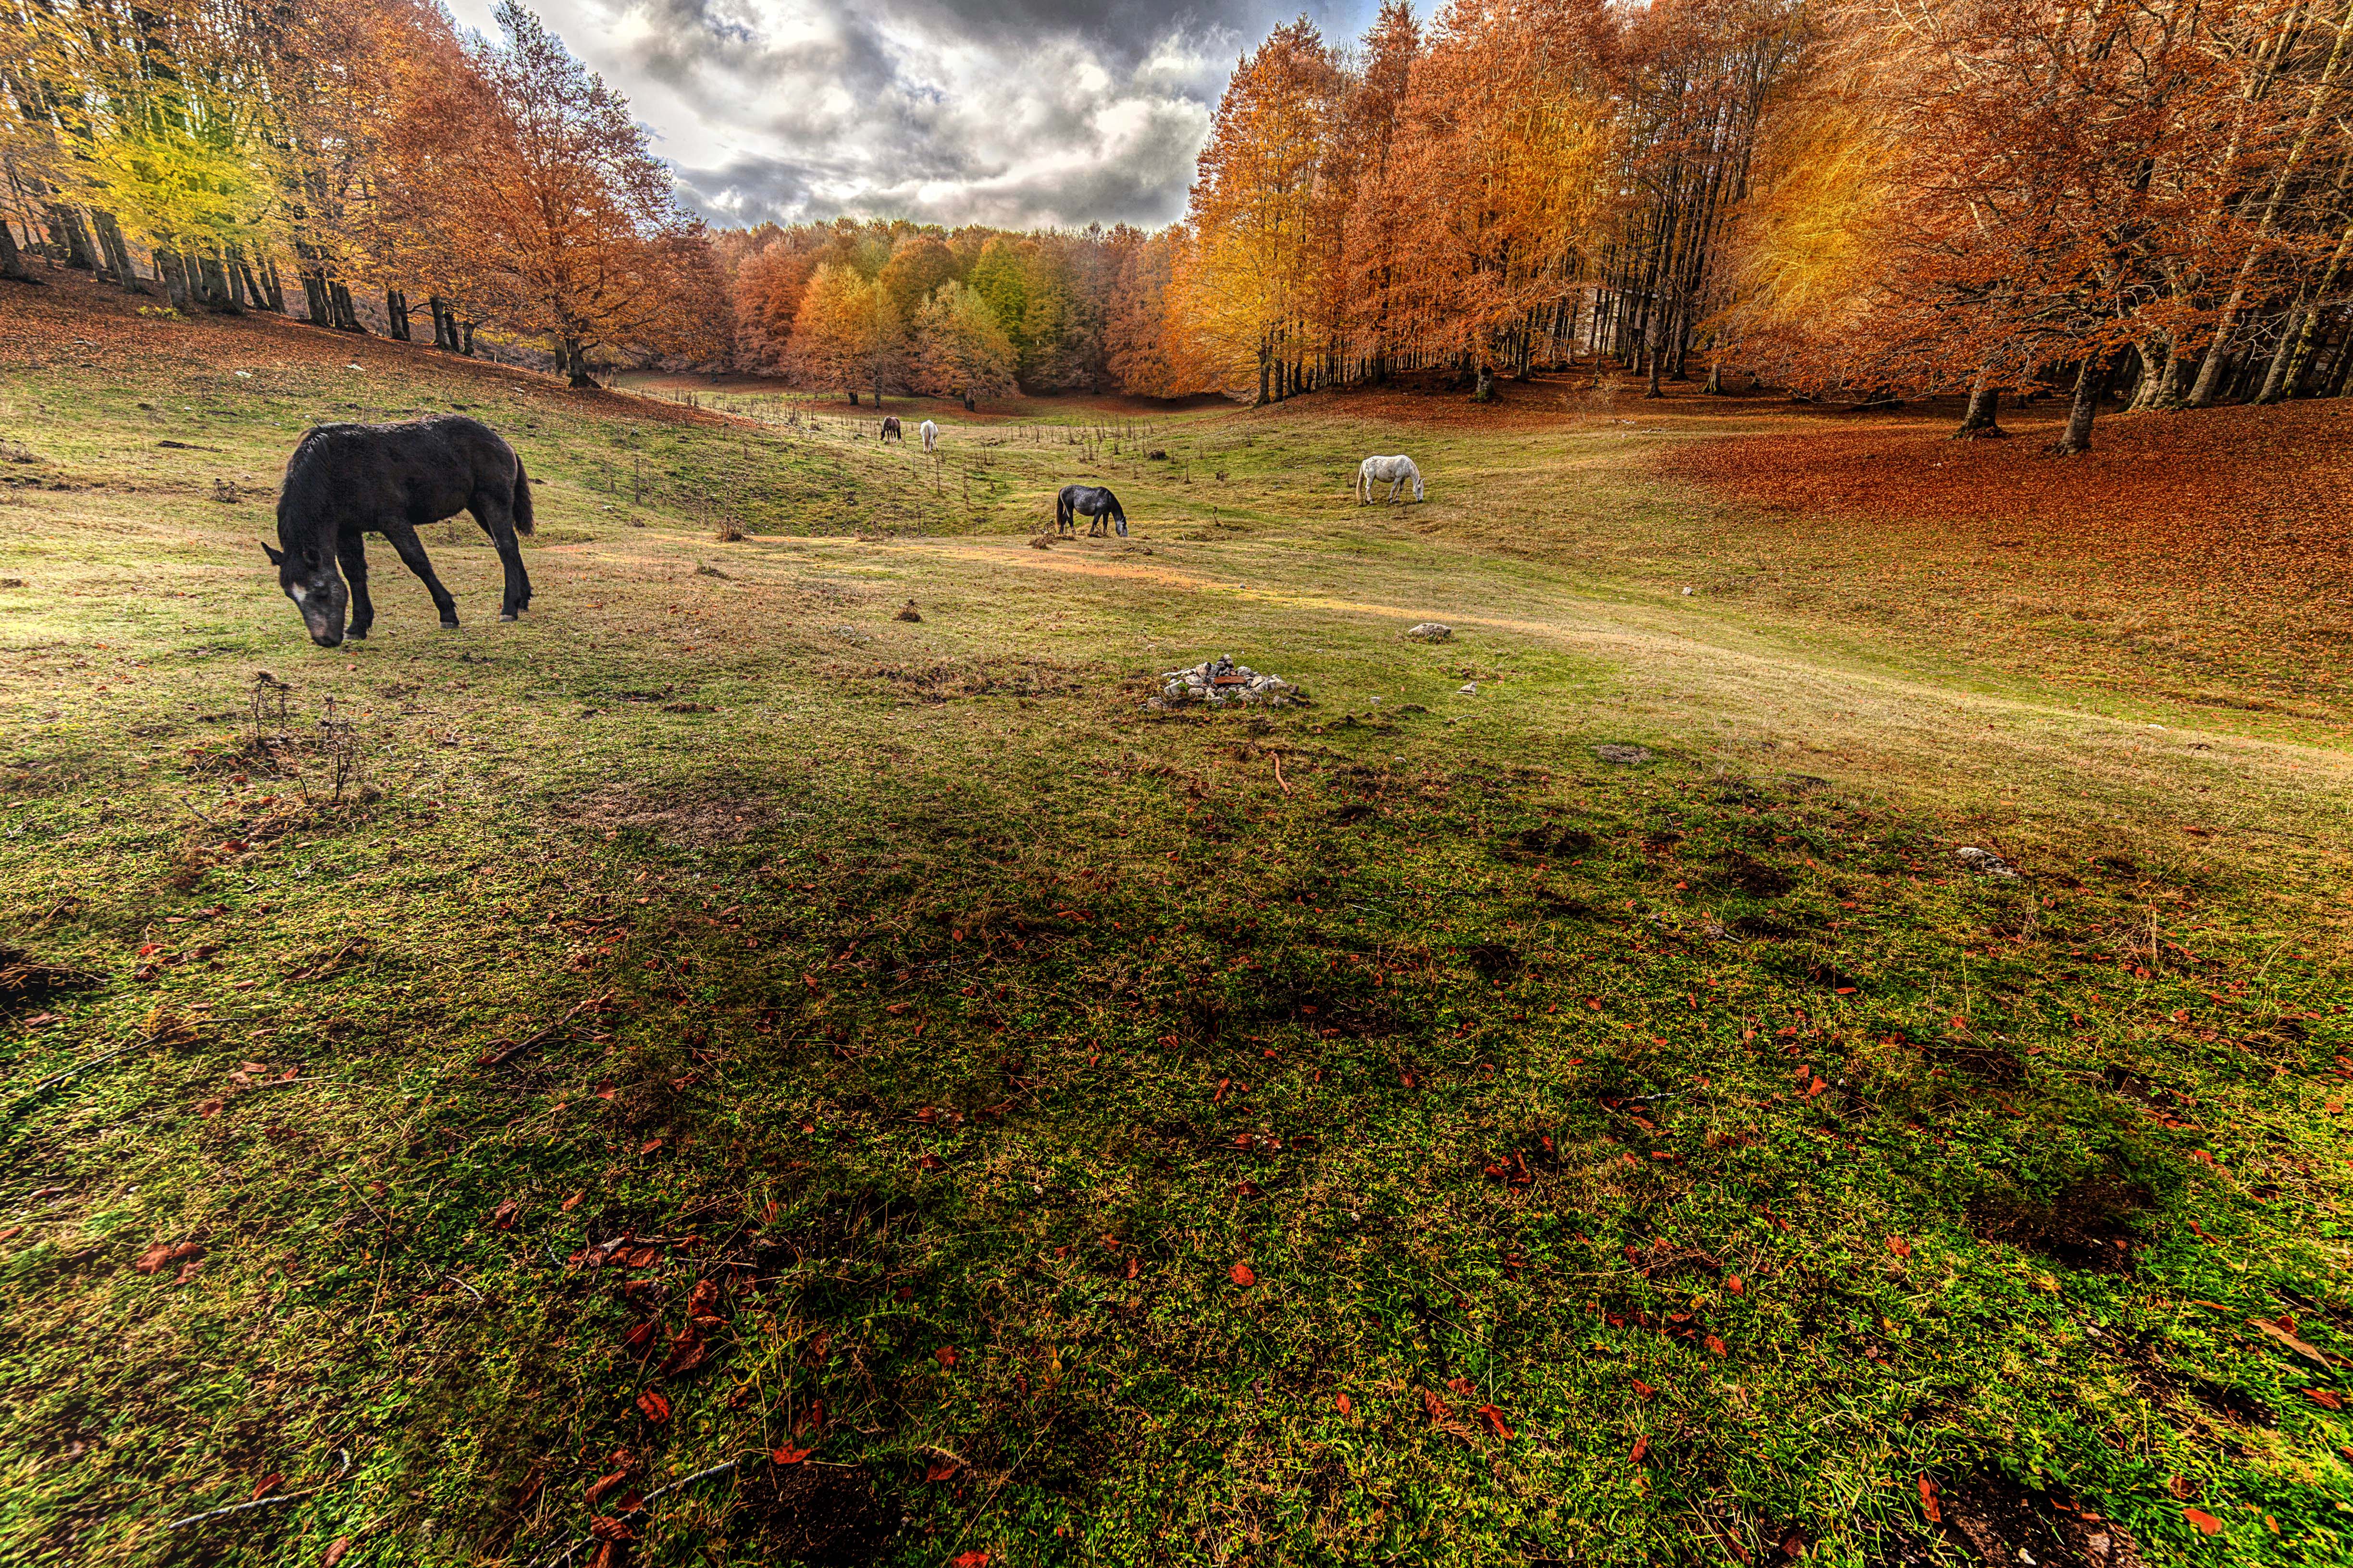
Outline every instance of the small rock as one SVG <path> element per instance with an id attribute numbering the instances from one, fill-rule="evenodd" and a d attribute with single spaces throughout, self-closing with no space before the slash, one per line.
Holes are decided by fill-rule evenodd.
<path id="1" fill-rule="evenodd" d="M 1451 627 L 1444 624 L 1433 622 L 1423 622 L 1416 625 L 1407 630 L 1404 636 L 1409 638 L 1431 642 L 1444 642 L 1451 637 Z"/>
<path id="2" fill-rule="evenodd" d="M 1475 682 L 1468 683 L 1458 689 L 1458 694 L 1475 697 L 1478 693 L 1478 688 Z"/>
<path id="3" fill-rule="evenodd" d="M 2019 879 L 2019 873 L 1995 853 L 1977 847 L 1963 847 L 1956 851 L 1957 858 L 1985 874 L 2001 879 Z"/>
<path id="4" fill-rule="evenodd" d="M 1692 596 L 1695 591 L 1691 586 L 1684 586 L 1681 591 L 1683 596 Z"/>
<path id="5" fill-rule="evenodd" d="M 1601 743 L 1594 747 L 1594 752 L 1599 759 L 1615 764 L 1631 766 L 1652 761 L 1653 753 L 1646 748 L 1630 743 Z"/>

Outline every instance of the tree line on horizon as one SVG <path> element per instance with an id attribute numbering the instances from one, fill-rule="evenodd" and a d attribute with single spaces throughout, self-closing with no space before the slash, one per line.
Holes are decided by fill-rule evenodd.
<path id="1" fill-rule="evenodd" d="M 406 336 L 421 300 L 438 347 L 536 342 L 576 381 L 621 362 L 738 367 L 849 395 L 1103 391 L 1276 401 L 1305 391 L 1411 378 L 1491 396 L 1495 379 L 1613 362 L 1648 382 L 1733 375 L 1808 395 L 1868 399 L 1968 392 L 1965 432 L 1997 435 L 2000 395 L 2054 392 L 2069 401 L 2061 450 L 2082 449 L 2104 401 L 2143 410 L 2344 393 L 2352 366 L 2353 0 L 1452 0 L 1428 23 L 1391 0 L 1360 40 L 1335 46 L 1303 19 L 1279 26 L 1239 61 L 1216 112 L 1184 219 L 1166 229 L 1006 230 L 857 219 L 711 232 L 682 212 L 626 103 L 513 0 L 491 40 L 460 31 L 433 0 L 360 0 L 324 9 L 284 0 L 0 0 L 0 210 L 41 254 L 195 309 L 283 309 L 289 270 L 314 323 Z M 0 273 L 26 271 L 12 224 L 0 220 Z"/>

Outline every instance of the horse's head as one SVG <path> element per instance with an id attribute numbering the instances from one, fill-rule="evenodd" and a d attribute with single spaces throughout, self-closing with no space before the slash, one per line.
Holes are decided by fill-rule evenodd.
<path id="1" fill-rule="evenodd" d="M 334 561 L 315 544 L 282 551 L 265 543 L 263 547 L 270 563 L 278 568 L 281 588 L 301 612 L 312 641 L 322 647 L 336 647 L 343 641 L 349 590 Z"/>
<path id="2" fill-rule="evenodd" d="M 1119 537 L 1128 538 L 1128 525 L 1123 508 L 1115 497 L 1105 491 L 1104 495 Z"/>

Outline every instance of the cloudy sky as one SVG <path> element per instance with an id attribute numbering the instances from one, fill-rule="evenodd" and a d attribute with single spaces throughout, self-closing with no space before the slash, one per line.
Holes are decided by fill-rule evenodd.
<path id="1" fill-rule="evenodd" d="M 1124 222 L 1154 226 L 1178 217 L 1210 114 L 1238 52 L 1301 5 L 1275 0 L 538 0 L 539 14 L 590 67 L 625 92 L 675 169 L 686 203 L 718 225 L 831 217 L 841 213 L 1015 226 Z M 1358 32 L 1372 0 L 1316 0 L 1303 7 L 1330 37 Z M 460 24 L 490 30 L 492 0 L 454 0 Z"/>

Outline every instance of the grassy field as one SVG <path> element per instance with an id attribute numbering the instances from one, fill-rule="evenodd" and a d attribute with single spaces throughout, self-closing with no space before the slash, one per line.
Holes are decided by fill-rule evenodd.
<path id="1" fill-rule="evenodd" d="M 2333 1563 L 2353 1558 L 2344 1150 L 2346 712 L 2335 689 L 2345 567 L 2295 543 L 2296 595 L 2257 551 L 2179 552 L 2162 592 L 2121 569 L 2097 516 L 2010 525 L 1979 505 L 2064 484 L 2013 441 L 1941 512 L 1753 489 L 1858 439 L 1836 415 L 1558 382 L 1514 388 L 1500 409 L 1370 394 L 1254 412 L 1049 402 L 944 423 L 941 459 L 878 447 L 861 411 L 734 387 L 610 395 L 279 323 L 153 321 L 61 285 L 0 305 L 0 1559 L 14 1563 Z M 495 559 L 469 521 L 427 537 L 467 625 L 451 634 L 381 545 L 370 641 L 316 650 L 262 559 L 278 468 L 305 425 L 455 409 L 504 430 L 539 482 L 532 613 L 494 621 Z M 1155 712 L 1157 673 L 1223 653 L 1299 683 L 1313 701 L 1278 712 Z M 1134 537 L 1032 546 L 1059 484 L 1083 477 L 1122 491 Z M 1398 449 L 1423 462 L 1427 505 L 1358 510 L 1346 491 L 1358 456 Z M 1879 477 L 1946 458 L 1933 410 L 1872 426 Z M 2298 407 L 2249 435 L 2341 429 Z M 331 716 L 359 773 L 336 790 Z"/>

